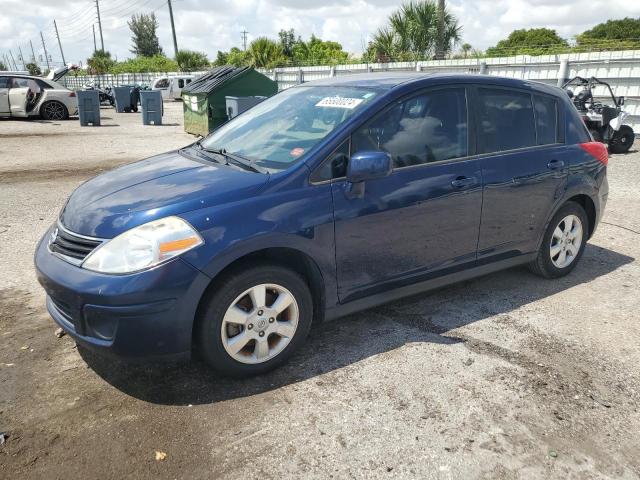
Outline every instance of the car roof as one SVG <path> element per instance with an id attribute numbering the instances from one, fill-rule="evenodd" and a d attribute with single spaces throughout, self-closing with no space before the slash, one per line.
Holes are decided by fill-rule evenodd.
<path id="1" fill-rule="evenodd" d="M 535 81 L 505 77 L 474 74 L 406 72 L 381 72 L 379 73 L 359 73 L 343 75 L 301 84 L 300 86 L 336 86 L 370 88 L 386 90 L 390 90 L 397 87 L 410 85 L 415 87 L 424 86 L 432 86 L 446 84 L 467 83 L 496 85 L 508 87 L 534 89 L 557 95 L 562 89 Z"/>

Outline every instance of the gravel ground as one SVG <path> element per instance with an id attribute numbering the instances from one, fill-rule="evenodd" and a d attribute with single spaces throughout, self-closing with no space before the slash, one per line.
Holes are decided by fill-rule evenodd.
<path id="1" fill-rule="evenodd" d="M 611 157 L 609 172 L 611 192 L 604 220 L 573 274 L 560 280 L 545 282 L 520 267 L 386 305 L 316 327 L 306 347 L 284 367 L 263 377 L 242 381 L 220 378 L 200 364 L 137 366 L 107 361 L 78 350 L 69 336 L 57 339 L 44 307 L 44 295 L 35 280 L 31 258 L 38 238 L 57 215 L 67 196 L 79 183 L 103 170 L 189 143 L 194 138 L 182 132 L 180 104 L 169 103 L 164 127 L 142 127 L 139 116 L 104 110 L 105 126 L 80 128 L 77 121 L 55 123 L 0 120 L 0 431 L 7 435 L 3 445 L 0 436 L 0 478 L 330 478 L 560 478 L 565 479 L 640 478 L 640 329 L 638 312 L 640 308 L 640 154 L 635 147 L 630 154 Z M 157 451 L 167 455 L 157 461 Z"/>

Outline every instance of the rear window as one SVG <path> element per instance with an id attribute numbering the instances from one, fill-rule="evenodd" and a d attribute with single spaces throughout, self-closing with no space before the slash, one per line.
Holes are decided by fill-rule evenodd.
<path id="1" fill-rule="evenodd" d="M 479 88 L 480 129 L 481 143 L 481 153 L 491 153 L 529 147 L 536 145 L 536 134 L 534 118 L 534 111 L 530 94 L 508 90 L 488 88 Z"/>
<path id="2" fill-rule="evenodd" d="M 545 145 L 558 143 L 558 113 L 557 100 L 552 97 L 538 95 L 534 95 L 534 102 L 536 122 L 537 140 L 537 145 Z"/>

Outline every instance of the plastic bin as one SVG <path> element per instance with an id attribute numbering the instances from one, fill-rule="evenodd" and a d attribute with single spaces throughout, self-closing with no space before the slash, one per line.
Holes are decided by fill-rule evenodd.
<path id="1" fill-rule="evenodd" d="M 131 106 L 131 94 L 132 90 L 131 87 L 114 87 L 113 92 L 115 99 L 115 104 L 116 112 L 121 113 L 125 112 L 125 108 L 130 110 Z"/>
<path id="2" fill-rule="evenodd" d="M 163 106 L 162 95 L 161 91 L 157 90 L 158 91 L 139 91 L 143 123 L 145 125 L 162 125 Z"/>
<path id="3" fill-rule="evenodd" d="M 78 103 L 78 112 L 81 126 L 87 126 L 91 124 L 98 127 L 101 123 L 100 114 L 100 107 L 99 92 L 95 90 L 76 91 Z"/>
<path id="4" fill-rule="evenodd" d="M 266 99 L 266 96 L 250 96 L 244 97 L 230 96 L 226 96 L 226 106 L 227 116 L 230 120 L 235 117 Z"/>

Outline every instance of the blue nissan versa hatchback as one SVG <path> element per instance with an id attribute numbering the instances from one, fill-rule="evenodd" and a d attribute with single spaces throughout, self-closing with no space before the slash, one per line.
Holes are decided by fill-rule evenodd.
<path id="1" fill-rule="evenodd" d="M 486 76 L 399 74 L 349 76 L 301 85 L 277 94 L 192 145 L 113 170 L 84 183 L 70 196 L 57 221 L 38 244 L 35 259 L 39 280 L 47 294 L 47 308 L 54 320 L 82 346 L 124 357 L 184 356 L 196 349 L 211 366 L 226 374 L 242 376 L 265 372 L 284 362 L 303 343 L 313 321 L 336 317 L 439 286 L 521 264 L 528 264 L 535 273 L 550 279 L 568 274 L 576 265 L 603 212 L 609 190 L 606 177 L 607 151 L 602 143 L 594 143 L 565 92 L 536 82 Z"/>

